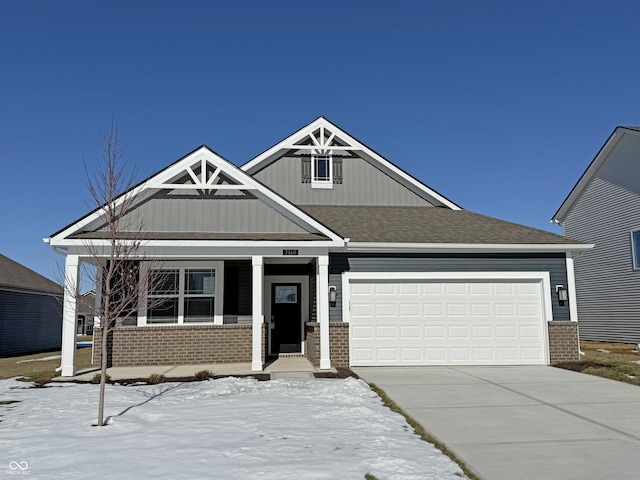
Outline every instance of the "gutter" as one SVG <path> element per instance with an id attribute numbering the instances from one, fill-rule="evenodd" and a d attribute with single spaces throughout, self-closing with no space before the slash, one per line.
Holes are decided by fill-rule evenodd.
<path id="1" fill-rule="evenodd" d="M 515 253 L 550 252 L 564 253 L 577 251 L 579 252 L 592 249 L 596 244 L 586 244 L 581 243 L 575 244 L 465 244 L 443 243 L 385 243 L 363 242 L 348 242 L 346 246 L 349 251 L 376 251 L 425 252 L 443 253 L 470 252 L 480 253 L 489 252 L 511 252 Z"/>

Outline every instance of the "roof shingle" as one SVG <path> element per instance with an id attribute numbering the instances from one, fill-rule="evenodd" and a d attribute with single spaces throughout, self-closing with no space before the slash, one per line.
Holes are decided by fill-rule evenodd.
<path id="1" fill-rule="evenodd" d="M 581 242 L 549 232 L 509 222 L 463 210 L 453 210 L 445 208 L 418 206 L 354 206 L 308 205 L 299 207 L 317 220 L 352 242 L 396 243 L 477 244 L 581 244 Z"/>

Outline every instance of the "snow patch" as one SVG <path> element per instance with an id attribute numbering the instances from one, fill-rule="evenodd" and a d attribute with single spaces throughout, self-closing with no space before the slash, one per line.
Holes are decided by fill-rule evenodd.
<path id="1" fill-rule="evenodd" d="M 309 381 L 277 380 L 262 382 L 248 378 L 226 378 L 201 382 L 131 386 L 107 385 L 105 410 L 109 423 L 107 427 L 92 427 L 97 415 L 98 385 L 64 384 L 64 388 L 26 389 L 14 379 L 0 381 L 0 399 L 21 400 L 4 411 L 0 431 L 0 450 L 3 462 L 28 462 L 30 474 L 38 478 L 103 479 L 107 471 L 110 479 L 200 478 L 323 479 L 363 479 L 367 472 L 381 479 L 461 479 L 461 469 L 441 452 L 415 435 L 402 416 L 389 410 L 363 381 L 354 379 Z"/>

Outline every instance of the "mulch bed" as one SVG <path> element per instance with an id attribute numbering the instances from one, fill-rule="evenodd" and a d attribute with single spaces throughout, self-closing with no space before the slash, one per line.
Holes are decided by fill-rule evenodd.
<path id="1" fill-rule="evenodd" d="M 314 375 L 317 378 L 328 378 L 343 379 L 351 377 L 354 378 L 359 379 L 360 377 L 348 368 L 342 367 L 335 367 L 337 373 L 331 372 L 315 372 Z"/>

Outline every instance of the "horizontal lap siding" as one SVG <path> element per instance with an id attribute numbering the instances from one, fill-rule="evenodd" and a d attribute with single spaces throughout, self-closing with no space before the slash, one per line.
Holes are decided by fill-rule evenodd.
<path id="1" fill-rule="evenodd" d="M 568 302 L 563 307 L 558 304 L 555 288 L 557 284 L 567 285 L 566 266 L 565 254 L 538 254 L 520 255 L 516 254 L 488 255 L 481 254 L 471 255 L 403 254 L 330 254 L 329 283 L 338 287 L 338 301 L 335 307 L 330 307 L 330 321 L 338 322 L 342 320 L 342 272 L 349 272 L 505 272 L 522 271 L 549 272 L 552 291 L 552 307 L 554 320 L 570 320 Z"/>
<path id="2" fill-rule="evenodd" d="M 569 237 L 595 244 L 595 248 L 573 258 L 576 276 L 580 338 L 588 340 L 613 341 L 639 343 L 640 339 L 640 270 L 633 270 L 630 231 L 640 228 L 640 166 L 638 159 L 640 148 L 640 139 L 636 136 L 625 135 L 620 141 L 611 156 L 600 169 L 574 205 L 563 223 L 564 233 Z"/>
<path id="3" fill-rule="evenodd" d="M 62 310 L 61 299 L 48 295 L 42 295 L 9 291 L 0 291 L 0 356 L 55 349 L 59 349 L 61 345 L 62 325 Z"/>

